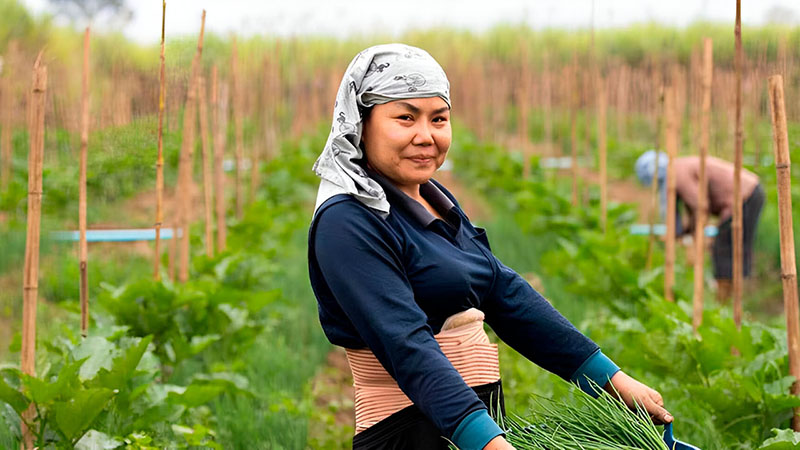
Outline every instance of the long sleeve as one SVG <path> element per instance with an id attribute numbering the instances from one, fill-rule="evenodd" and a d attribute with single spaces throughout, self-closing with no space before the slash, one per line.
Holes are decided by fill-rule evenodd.
<path id="1" fill-rule="evenodd" d="M 567 380 L 580 383 L 582 389 L 589 392 L 586 376 L 603 385 L 619 368 L 601 353 L 598 346 L 579 331 L 517 273 L 497 260 L 499 270 L 497 284 L 492 296 L 486 300 L 482 308 L 486 316 L 486 321 L 500 338 L 521 354 L 543 368 Z"/>
<path id="2" fill-rule="evenodd" d="M 415 301 L 414 293 L 404 269 L 401 239 L 385 224 L 384 220 L 355 202 L 343 201 L 328 208 L 316 218 L 316 227 L 311 239 L 315 261 L 331 293 L 353 327 L 402 390 L 414 403 L 447 437 L 451 437 L 465 418 L 486 408 L 472 389 L 467 386 L 440 349 L 427 322 L 427 317 Z"/>

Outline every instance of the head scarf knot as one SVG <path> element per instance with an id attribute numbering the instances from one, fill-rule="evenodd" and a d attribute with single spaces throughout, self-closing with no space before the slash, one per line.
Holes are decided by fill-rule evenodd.
<path id="1" fill-rule="evenodd" d="M 364 157 L 360 147 L 362 132 L 363 111 L 372 106 L 402 99 L 433 97 L 440 97 L 450 106 L 449 83 L 443 70 L 430 54 L 421 49 L 402 44 L 395 43 L 370 47 L 357 54 L 349 65 L 339 87 L 335 103 L 331 130 L 324 149 L 312 168 L 321 179 L 315 210 L 330 197 L 339 194 L 349 194 L 367 206 L 387 216 L 390 208 L 382 187 L 370 177 L 358 162 Z"/>

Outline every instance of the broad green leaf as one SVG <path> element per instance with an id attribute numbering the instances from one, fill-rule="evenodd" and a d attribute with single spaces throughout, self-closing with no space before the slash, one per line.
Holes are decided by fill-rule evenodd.
<path id="1" fill-rule="evenodd" d="M 185 406 L 188 408 L 196 407 L 204 404 L 216 397 L 226 389 L 223 386 L 214 384 L 193 384 L 189 385 L 184 392 L 180 394 L 174 393 L 168 393 L 168 399 L 173 403 L 177 403 Z"/>
<path id="2" fill-rule="evenodd" d="M 47 405 L 56 399 L 59 394 L 59 387 L 58 383 L 48 383 L 37 378 L 27 375 L 23 375 L 22 378 L 26 393 L 29 398 L 38 405 L 43 406 Z"/>
<path id="3" fill-rule="evenodd" d="M 79 345 L 72 350 L 72 354 L 75 359 L 86 359 L 79 372 L 80 378 L 83 381 L 93 378 L 101 368 L 110 369 L 113 359 L 117 353 L 116 347 L 113 343 L 102 337 L 96 336 L 90 336 Z"/>
<path id="4" fill-rule="evenodd" d="M 62 402 L 56 402 L 52 408 L 55 418 L 55 422 L 60 431 L 71 441 L 79 438 L 103 410 L 108 402 L 114 396 L 114 391 L 104 388 L 93 388 L 79 391 L 74 397 Z"/>
<path id="5" fill-rule="evenodd" d="M 91 381 L 91 385 L 94 386 L 120 390 L 124 388 L 128 380 L 133 374 L 149 344 L 152 340 L 152 336 L 146 336 L 140 340 L 137 344 L 129 348 L 120 356 L 114 359 L 110 370 L 100 369 L 95 378 Z"/>
<path id="6" fill-rule="evenodd" d="M 4 402 L 10 405 L 16 412 L 20 414 L 27 409 L 29 402 L 22 393 L 8 385 L 2 377 L 0 377 L 0 401 Z"/>
<path id="7" fill-rule="evenodd" d="M 122 445 L 124 443 L 96 430 L 90 430 L 75 444 L 75 450 L 109 450 L 114 449 Z"/>
<path id="8" fill-rule="evenodd" d="M 192 354 L 196 354 L 204 350 L 210 345 L 215 342 L 220 340 L 221 336 L 217 334 L 209 334 L 211 335 L 197 336 L 192 336 L 190 343 L 190 350 Z"/>
<path id="9" fill-rule="evenodd" d="M 772 429 L 772 431 L 777 436 L 765 440 L 759 448 L 763 450 L 777 450 L 796 449 L 800 449 L 800 433 L 794 431 L 789 429 Z"/>

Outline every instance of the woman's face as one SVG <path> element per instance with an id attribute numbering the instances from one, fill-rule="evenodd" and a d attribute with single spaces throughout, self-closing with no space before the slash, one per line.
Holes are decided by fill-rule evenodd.
<path id="1" fill-rule="evenodd" d="M 413 197 L 417 197 L 419 185 L 428 181 L 444 161 L 451 142 L 450 110 L 446 102 L 438 97 L 398 100 L 374 106 L 364 125 L 362 136 L 367 162 L 371 168 L 387 178 L 396 186 Z"/>

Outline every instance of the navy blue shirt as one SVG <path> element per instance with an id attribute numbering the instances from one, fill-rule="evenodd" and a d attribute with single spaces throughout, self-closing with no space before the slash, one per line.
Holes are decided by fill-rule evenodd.
<path id="1" fill-rule="evenodd" d="M 448 437 L 452 437 L 465 417 L 486 408 L 472 389 L 468 387 L 441 351 L 433 335 L 438 332 L 447 317 L 473 307 L 484 312 L 486 322 L 501 339 L 536 364 L 566 379 L 576 379 L 576 374 L 587 374 L 602 385 L 618 368 L 608 361 L 599 365 L 586 362 L 603 358 L 597 345 L 577 330 L 517 273 L 504 265 L 492 254 L 485 231 L 472 224 L 449 192 L 434 180 L 420 186 L 420 193 L 445 220 L 437 218 L 421 205 L 378 175 L 371 173 L 371 177 L 382 185 L 392 208 L 386 218 L 349 195 L 336 195 L 318 207 L 309 230 L 309 268 L 311 283 L 318 301 L 320 322 L 331 343 L 348 348 L 369 348 L 410 399 Z"/>

